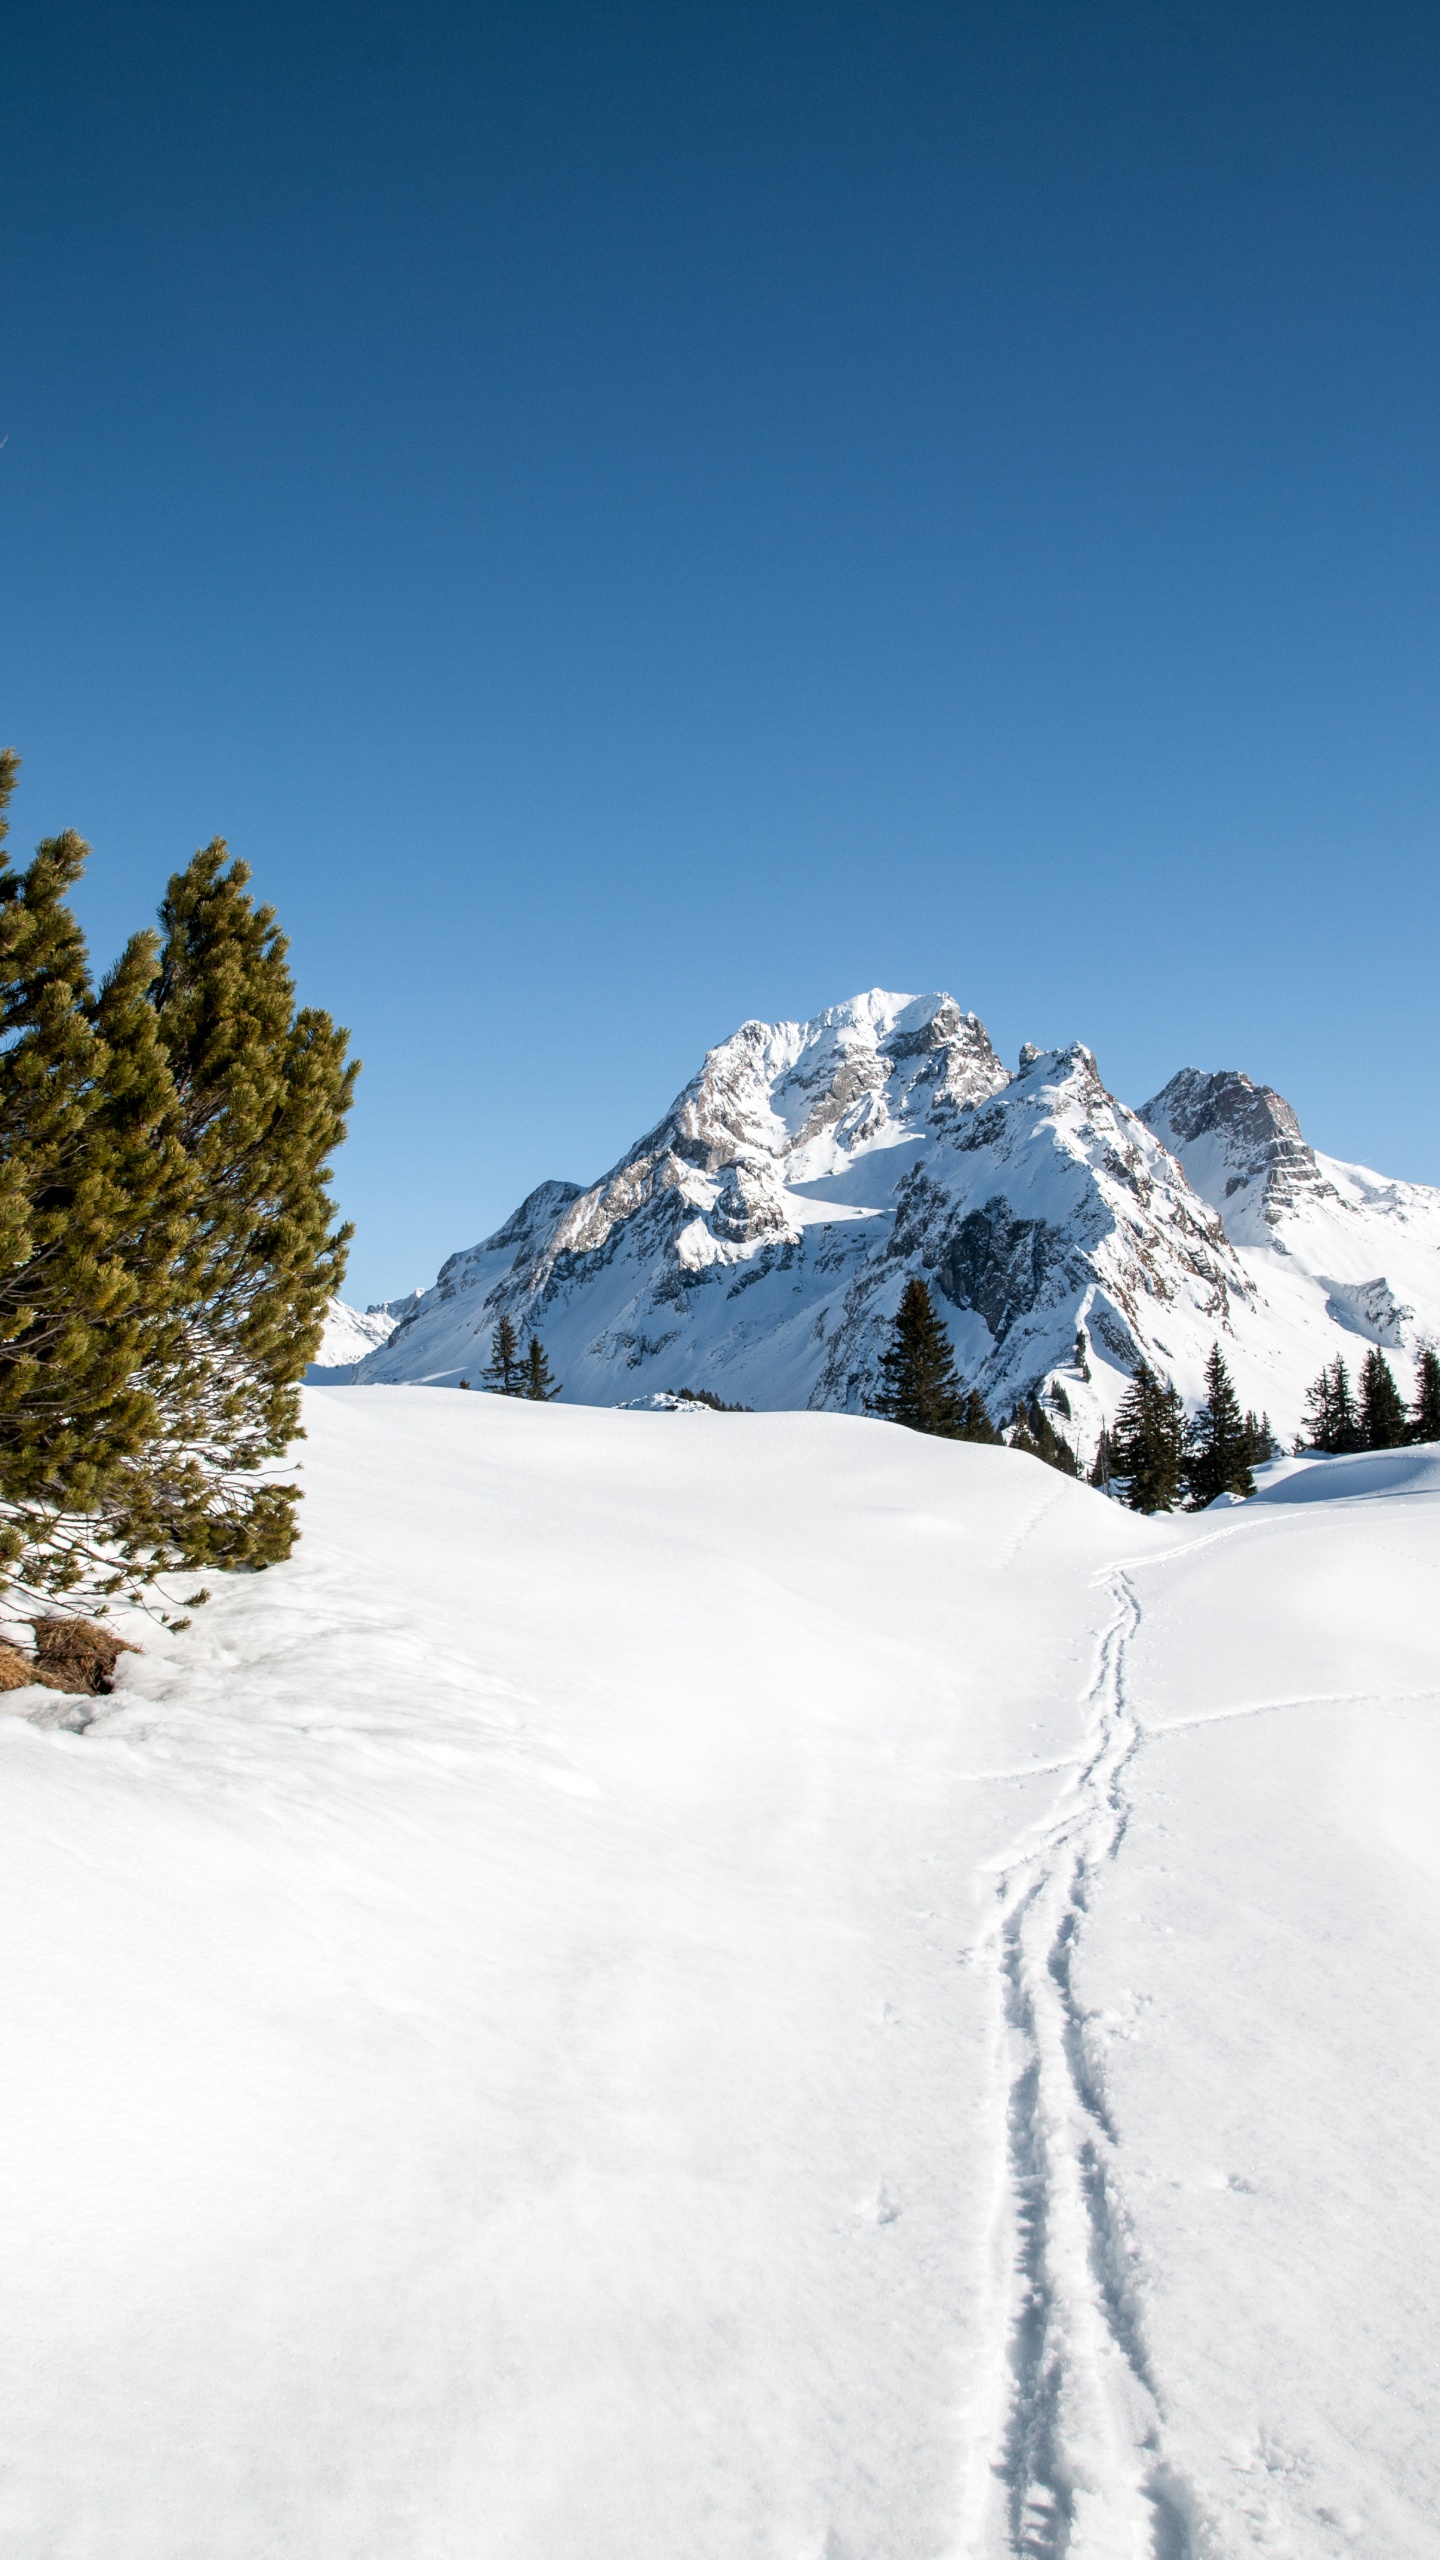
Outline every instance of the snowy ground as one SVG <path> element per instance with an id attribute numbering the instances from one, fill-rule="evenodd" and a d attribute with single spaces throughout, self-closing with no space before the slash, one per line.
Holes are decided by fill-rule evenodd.
<path id="1" fill-rule="evenodd" d="M 673 1416 L 531 1406 L 416 1390 L 330 1390 L 307 1398 L 307 1537 L 294 1565 L 222 1588 L 186 1637 L 154 1637 L 86 1732 L 43 1728 L 48 1692 L 5 1700 L 0 1905 L 5 1947 L 0 2552 L 9 2560 L 923 2560 L 940 2555 L 1417 2555 L 1440 2549 L 1440 2463 L 1425 2397 L 1440 2345 L 1440 1666 L 1440 1458 L 1418 1454 L 1274 1470 L 1258 1503 L 1188 1521 L 1140 1522 L 1024 1459 L 832 1415 Z"/>

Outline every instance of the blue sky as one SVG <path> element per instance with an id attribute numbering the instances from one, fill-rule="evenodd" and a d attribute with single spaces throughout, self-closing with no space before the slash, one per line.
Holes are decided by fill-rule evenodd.
<path id="1" fill-rule="evenodd" d="M 1440 523 L 1440 11 L 1415 5 L 785 5 L 587 6 L 71 7 L 20 0 L 8 21 L 0 419 L 0 727 L 26 757 L 13 843 L 74 823 L 97 848 L 82 911 L 101 958 L 151 912 L 170 868 L 222 831 L 282 913 L 303 992 L 350 1024 L 366 1072 L 337 1187 L 359 1230 L 347 1294 L 363 1302 L 425 1280 L 548 1174 L 590 1178 L 658 1115 L 710 1044 L 747 1016 L 801 1016 L 868 984 L 953 990 L 1002 1047 L 1087 1038 L 1114 1089 L 1139 1102 L 1181 1064 L 1238 1065 L 1280 1086 L 1323 1147 L 1440 1182 L 1435 982 Z"/>

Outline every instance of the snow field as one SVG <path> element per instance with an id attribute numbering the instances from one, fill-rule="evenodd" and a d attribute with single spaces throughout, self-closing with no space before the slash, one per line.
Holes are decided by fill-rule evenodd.
<path id="1" fill-rule="evenodd" d="M 1434 2351 L 1440 1790 L 1434 1604 L 1440 1488 L 1415 1453 L 1348 1499 L 1285 1498 L 1187 1521 L 1141 1522 L 1013 1453 L 942 1444 L 839 1415 L 667 1417 L 394 1389 L 309 1394 L 304 1541 L 291 1566 L 223 1586 L 183 1638 L 153 1635 L 83 1734 L 40 1728 L 41 1693 L 13 1693 L 1 1724 L 7 2077 L 1 2300 L 11 2404 L 0 2535 L 6 2560 L 570 2560 L 908 2560 L 951 2555 L 1433 2551 L 1440 2501 L 1419 2399 Z"/>

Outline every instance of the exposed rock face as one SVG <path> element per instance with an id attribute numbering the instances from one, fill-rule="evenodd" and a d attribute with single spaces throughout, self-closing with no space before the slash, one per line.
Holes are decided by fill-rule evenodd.
<path id="1" fill-rule="evenodd" d="M 1293 1107 L 1277 1093 L 1232 1069 L 1207 1075 L 1187 1067 L 1142 1109 L 1141 1117 L 1178 1159 L 1193 1187 L 1219 1210 L 1234 1241 L 1264 1241 L 1263 1229 L 1278 1230 L 1286 1214 L 1308 1195 L 1339 1199 L 1334 1185 L 1325 1181 L 1315 1151 L 1304 1142 Z"/>
<path id="2" fill-rule="evenodd" d="M 1399 1346 L 1440 1325 L 1440 1196 L 1318 1158 L 1282 1097 L 1234 1072 L 1183 1071 L 1139 1114 L 1109 1094 L 1088 1048 L 1025 1049 L 1013 1076 L 998 1059 L 982 1023 L 944 994 L 913 998 L 873 990 L 806 1023 L 749 1023 L 713 1050 L 662 1120 L 597 1184 L 543 1183 L 486 1242 L 456 1255 L 360 1373 L 368 1381 L 479 1382 L 499 1314 L 540 1333 L 570 1400 L 634 1404 L 690 1386 L 751 1407 L 866 1408 L 888 1320 L 912 1271 L 927 1279 L 948 1321 L 962 1373 L 1003 1416 L 1019 1396 L 1063 1384 L 1081 1449 L 1089 1448 L 1141 1355 L 1194 1399 L 1212 1341 L 1223 1339 L 1243 1399 L 1293 1431 L 1308 1380 L 1337 1350 L 1354 1359 L 1357 1335 Z M 1077 1326 L 1090 1340 L 1090 1381 L 1073 1365 Z"/>

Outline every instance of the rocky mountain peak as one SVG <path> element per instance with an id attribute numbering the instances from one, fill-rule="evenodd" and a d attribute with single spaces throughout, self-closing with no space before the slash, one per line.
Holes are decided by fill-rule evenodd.
<path id="1" fill-rule="evenodd" d="M 1305 1143 L 1294 1108 L 1279 1094 L 1236 1070 L 1202 1071 L 1186 1067 L 1142 1108 L 1141 1117 L 1182 1165 L 1193 1188 L 1218 1210 L 1236 1241 L 1280 1241 L 1276 1233 L 1287 1214 L 1308 1196 L 1339 1197 L 1322 1173 L 1314 1151 Z"/>

